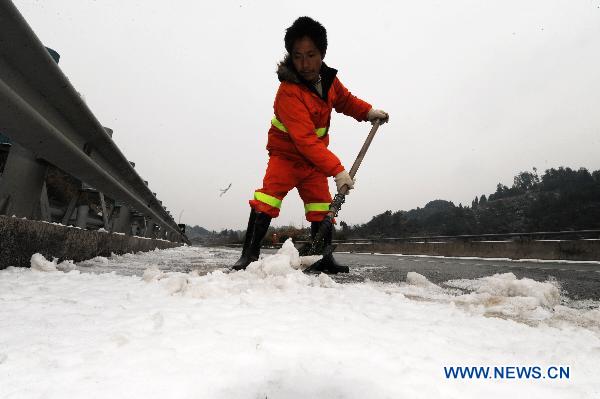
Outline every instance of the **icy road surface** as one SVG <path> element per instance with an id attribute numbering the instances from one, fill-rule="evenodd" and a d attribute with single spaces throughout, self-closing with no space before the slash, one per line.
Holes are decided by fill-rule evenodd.
<path id="1" fill-rule="evenodd" d="M 364 282 L 339 284 L 326 275 L 308 276 L 295 269 L 300 263 L 295 249 L 288 244 L 276 255 L 269 255 L 242 272 L 226 274 L 214 269 L 234 259 L 239 251 L 188 247 L 90 260 L 75 265 L 68 261 L 57 265 L 37 255 L 32 258 L 32 269 L 12 268 L 0 271 L 0 398 L 8 398 L 472 398 L 599 398 L 600 380 L 596 371 L 600 357 L 600 310 L 597 302 L 589 301 L 585 307 L 568 306 L 558 281 L 540 282 L 506 273 L 472 279 L 457 279 L 436 284 L 412 270 L 393 283 Z M 569 378 L 557 379 L 446 379 L 444 366 L 538 366 L 543 370 L 553 366 L 569 367 Z"/>

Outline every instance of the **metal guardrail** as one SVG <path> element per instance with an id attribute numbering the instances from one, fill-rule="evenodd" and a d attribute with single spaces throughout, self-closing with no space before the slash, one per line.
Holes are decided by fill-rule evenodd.
<path id="1" fill-rule="evenodd" d="M 111 197 L 127 203 L 150 218 L 169 234 L 181 239 L 185 238 L 176 223 L 128 161 L 87 106 L 11 1 L 0 0 L 0 132 L 43 159 Z"/>
<path id="2" fill-rule="evenodd" d="M 378 242 L 428 242 L 445 240 L 448 241 L 478 241 L 508 239 L 528 239 L 532 240 L 555 239 L 561 238 L 566 239 L 600 238 L 600 230 L 579 230 L 575 231 L 541 232 L 509 233 L 488 234 L 474 235 L 462 235 L 450 236 L 446 235 L 434 236 L 420 236 L 391 238 L 385 237 L 362 238 L 339 240 L 333 240 L 333 244 L 348 244 L 355 243 L 368 244 Z M 309 241 L 297 241 L 298 245 Z"/>
<path id="3" fill-rule="evenodd" d="M 444 236 L 423 236 L 390 238 L 362 238 L 339 240 L 333 240 L 332 244 L 370 244 L 386 242 L 431 242 L 443 240 L 450 241 L 478 241 L 506 239 L 508 238 L 520 240 L 526 239 L 531 240 L 540 239 L 538 240 L 557 238 L 574 239 L 572 240 L 591 238 L 600 239 L 600 230 L 579 230 L 577 231 L 539 232 L 516 233 L 494 234 L 470 235 Z M 263 242 L 262 248 L 281 248 L 282 242 L 274 244 L 269 242 Z M 311 242 L 307 240 L 294 241 L 295 245 L 300 246 Z M 235 248 L 241 248 L 243 244 L 225 244 L 226 247 Z"/>

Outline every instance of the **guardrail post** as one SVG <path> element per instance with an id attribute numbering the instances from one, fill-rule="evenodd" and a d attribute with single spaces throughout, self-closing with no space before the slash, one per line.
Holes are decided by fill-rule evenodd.
<path id="1" fill-rule="evenodd" d="M 154 221 L 150 218 L 148 218 L 144 217 L 145 226 L 142 233 L 143 236 L 148 238 L 152 238 L 153 237 L 154 227 Z"/>
<path id="2" fill-rule="evenodd" d="M 106 203 L 104 196 L 102 192 L 98 192 L 101 205 L 103 222 L 104 224 L 104 229 L 108 230 L 110 229 Z"/>
<path id="3" fill-rule="evenodd" d="M 89 205 L 85 204 L 81 204 L 77 209 L 76 226 L 86 230 L 87 227 L 87 223 L 89 212 Z"/>
<path id="4" fill-rule="evenodd" d="M 52 222 L 51 210 L 48 197 L 47 186 L 47 185 L 45 181 L 42 186 L 42 188 L 40 196 L 40 208 L 41 220 L 47 221 L 48 222 Z"/>
<path id="5" fill-rule="evenodd" d="M 132 232 L 131 225 L 131 214 L 129 209 L 126 205 L 117 203 L 116 207 L 118 210 L 118 216 L 114 219 L 113 224 L 112 231 L 115 232 L 124 233 L 130 236 Z"/>
<path id="6" fill-rule="evenodd" d="M 0 205 L 1 203 L 0 213 L 10 216 L 25 217 L 29 219 L 38 219 L 41 214 L 40 207 L 40 200 L 44 183 L 47 165 L 38 160 L 34 154 L 16 143 L 13 143 L 9 153 L 0 184 Z"/>
<path id="7" fill-rule="evenodd" d="M 62 220 L 62 224 L 67 225 L 72 216 L 76 206 L 76 204 L 79 198 L 79 194 L 77 194 L 72 197 L 63 216 Z"/>

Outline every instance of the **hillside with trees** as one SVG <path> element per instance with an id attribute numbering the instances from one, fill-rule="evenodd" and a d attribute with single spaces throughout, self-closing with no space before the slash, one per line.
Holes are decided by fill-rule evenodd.
<path id="1" fill-rule="evenodd" d="M 186 234 L 189 239 L 193 239 L 206 236 L 211 234 L 211 232 L 204 228 L 200 226 L 194 226 L 186 225 Z"/>
<path id="2" fill-rule="evenodd" d="M 565 167 L 547 169 L 542 176 L 538 175 L 537 170 L 521 172 L 515 176 L 511 187 L 499 183 L 494 193 L 474 198 L 470 206 L 456 205 L 450 201 L 436 200 L 427 203 L 425 207 L 406 211 L 387 211 L 374 217 L 367 223 L 351 227 L 346 225 L 340 226 L 344 237 L 396 237 L 426 235 L 451 235 L 497 233 L 596 229 L 600 228 L 600 169 L 591 173 L 585 168 L 577 170 Z"/>
<path id="3" fill-rule="evenodd" d="M 495 192 L 487 195 L 476 196 L 470 205 L 456 205 L 450 201 L 439 199 L 427 203 L 424 207 L 410 210 L 387 211 L 375 216 L 365 224 L 350 226 L 343 222 L 337 226 L 336 239 L 382 237 L 399 237 L 445 235 L 482 234 L 600 229 L 600 169 L 591 173 L 585 168 L 574 170 L 568 167 L 546 169 L 543 175 L 539 177 L 537 170 L 520 172 L 515 176 L 511 188 L 499 182 Z M 187 226 L 186 233 L 193 243 L 211 245 L 224 245 L 242 242 L 245 232 L 225 229 L 220 232 L 210 231 L 198 226 Z M 292 226 L 270 227 L 267 237 L 268 241 L 282 242 L 291 237 L 296 241 L 309 239 L 310 233 L 309 228 L 301 229 Z"/>

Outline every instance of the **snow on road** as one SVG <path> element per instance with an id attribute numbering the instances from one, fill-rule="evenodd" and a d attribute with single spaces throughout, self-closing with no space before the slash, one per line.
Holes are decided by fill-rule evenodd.
<path id="1" fill-rule="evenodd" d="M 413 271 L 401 285 L 376 283 L 338 284 L 326 275 L 308 276 L 293 268 L 298 266 L 297 252 L 286 245 L 281 252 L 251 265 L 247 271 L 226 274 L 214 268 L 236 255 L 233 251 L 186 247 L 92 260 L 76 264 L 69 262 L 57 264 L 34 255 L 31 269 L 9 268 L 0 272 L 0 398 L 362 398 L 503 398 L 507 397 L 580 398 L 600 397 L 600 380 L 596 370 L 600 356 L 600 312 L 597 302 L 578 309 L 564 305 L 558 283 L 518 279 L 510 273 L 473 280 L 452 280 L 439 287 Z M 569 379 L 447 379 L 443 369 L 450 366 L 539 366 L 544 370 L 551 366 L 569 366 Z"/>

